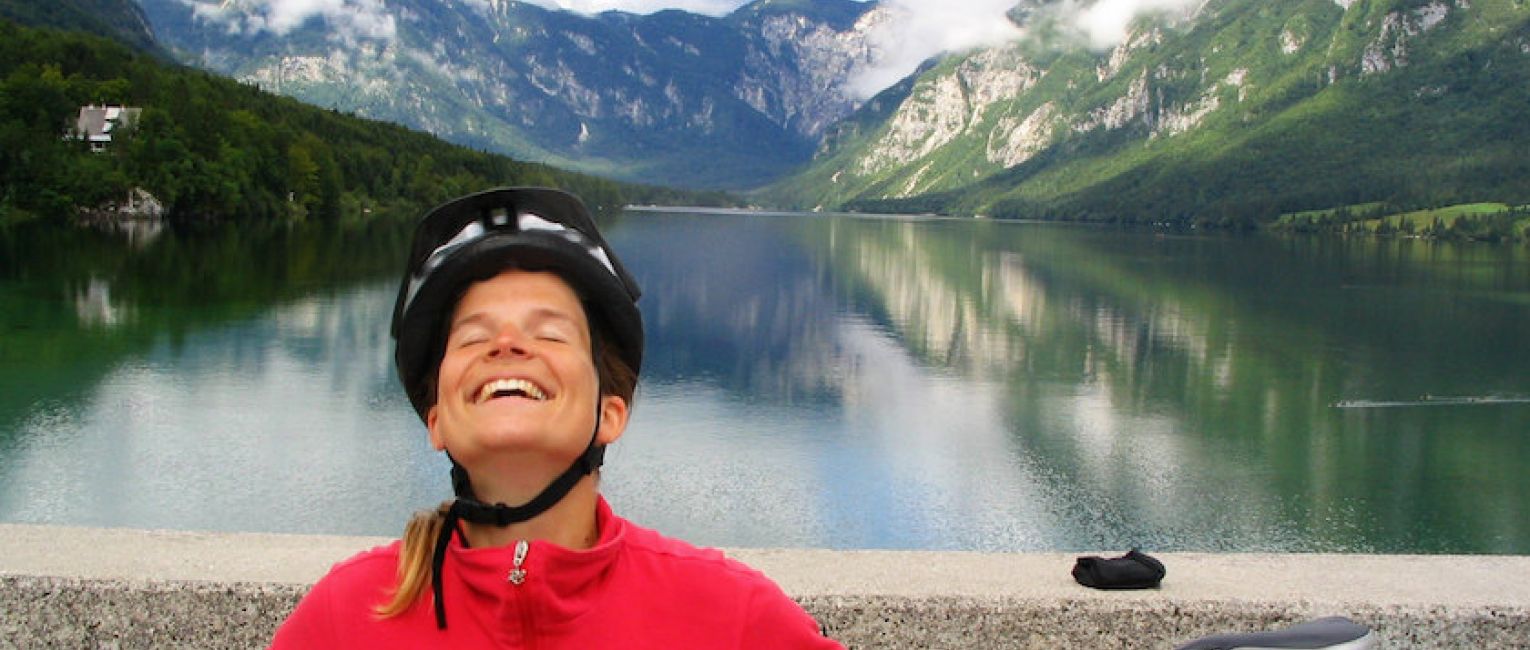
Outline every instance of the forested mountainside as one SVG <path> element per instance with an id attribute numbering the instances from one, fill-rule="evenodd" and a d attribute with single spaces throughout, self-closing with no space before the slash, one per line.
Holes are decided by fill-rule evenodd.
<path id="1" fill-rule="evenodd" d="M 23 25 L 88 32 L 112 38 L 134 49 L 156 53 L 168 59 L 170 55 L 160 48 L 146 17 L 139 6 L 129 0 L 63 0 L 49 1 L 27 0 L 0 0 L 0 19 L 8 19 Z"/>
<path id="2" fill-rule="evenodd" d="M 1254 224 L 1288 213 L 1353 206 L 1356 213 L 1482 201 L 1530 203 L 1530 120 L 1530 2 L 1449 0 L 1208 0 L 1189 12 L 1138 20 L 1127 39 L 1109 51 L 1093 52 L 1065 38 L 1042 2 L 1012 14 L 1025 21 L 1027 37 L 1011 44 L 950 57 L 866 103 L 857 114 L 830 130 L 812 165 L 767 192 L 761 200 L 809 208 L 976 214 L 1004 217 Z"/>
<path id="3" fill-rule="evenodd" d="M 284 25 L 261 4 L 236 0 L 140 0 L 160 38 L 185 61 L 317 105 L 411 126 L 458 143 L 560 166 L 619 178 L 692 187 L 758 187 L 810 158 L 824 129 L 857 107 L 847 84 L 852 73 L 875 55 L 866 35 L 883 15 L 874 4 L 842 0 L 758 0 L 720 19 L 672 10 L 642 16 L 614 11 L 588 16 L 507 0 L 392 0 L 374 11 L 315 17 L 300 24 Z"/>
<path id="4" fill-rule="evenodd" d="M 124 200 L 133 187 L 151 192 L 174 220 L 261 219 L 265 220 L 364 219 L 388 214 L 408 217 L 448 197 L 497 185 L 516 184 L 558 185 L 577 192 L 593 204 L 620 205 L 627 202 L 704 202 L 718 198 L 616 182 L 468 149 L 398 126 L 320 109 L 225 78 L 170 63 L 107 38 L 76 31 L 30 28 L 0 19 L 0 223 L 34 219 L 71 220 L 83 212 Z M 139 119 L 112 132 L 112 142 L 100 153 L 69 134 L 82 107 L 90 104 L 140 107 Z"/>

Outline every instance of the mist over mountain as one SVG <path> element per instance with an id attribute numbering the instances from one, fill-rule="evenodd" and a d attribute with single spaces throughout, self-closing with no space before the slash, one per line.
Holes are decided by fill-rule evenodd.
<path id="1" fill-rule="evenodd" d="M 563 167 L 634 180 L 692 187 L 747 187 L 763 184 L 809 158 L 823 130 L 858 106 L 848 80 L 876 57 L 867 35 L 884 16 L 875 5 L 845 0 L 759 0 L 719 19 L 674 10 L 642 15 L 611 11 L 589 16 L 506 0 L 405 0 L 349 3 L 344 12 L 290 15 L 265 2 L 140 0 L 160 38 L 187 61 L 311 103 L 416 127 L 452 141 Z"/>

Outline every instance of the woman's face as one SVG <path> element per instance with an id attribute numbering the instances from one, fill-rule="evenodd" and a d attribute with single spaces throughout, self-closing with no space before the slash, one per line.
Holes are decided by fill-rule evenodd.
<path id="1" fill-rule="evenodd" d="M 456 461 L 471 469 L 480 463 L 509 459 L 516 465 L 530 464 L 560 471 L 585 449 L 595 425 L 598 399 L 603 419 L 598 443 L 607 444 L 619 436 L 625 423 L 625 403 L 615 397 L 599 397 L 598 377 L 592 360 L 590 328 L 578 296 L 560 277 L 552 273 L 511 270 L 472 285 L 457 304 L 450 323 L 444 355 L 439 368 L 436 404 L 426 414 L 433 447 L 448 450 Z"/>

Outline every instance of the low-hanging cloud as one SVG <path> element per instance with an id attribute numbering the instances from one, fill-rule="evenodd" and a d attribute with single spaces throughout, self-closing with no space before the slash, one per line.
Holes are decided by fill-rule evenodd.
<path id="1" fill-rule="evenodd" d="M 1204 5 L 1206 0 L 997 0 L 882 0 L 890 16 L 873 35 L 873 42 L 879 49 L 878 60 L 851 80 L 851 90 L 859 97 L 869 97 L 913 72 L 924 60 L 940 54 L 1001 45 L 1024 37 L 1025 29 L 1008 20 L 1008 12 L 1019 4 L 1029 5 L 1033 16 L 1062 27 L 1065 35 L 1075 37 L 1094 50 L 1106 50 L 1125 40 L 1132 22 L 1148 14 L 1181 12 Z"/>
<path id="2" fill-rule="evenodd" d="M 526 0 L 530 3 L 553 9 L 561 9 L 586 14 L 594 14 L 609 10 L 615 10 L 641 14 L 647 14 L 666 9 L 676 9 L 711 16 L 722 16 L 747 3 L 739 0 Z"/>
<path id="3" fill-rule="evenodd" d="M 373 39 L 392 39 L 396 32 L 396 20 L 381 0 L 244 0 L 237 2 L 206 0 L 181 0 L 192 8 L 196 18 L 224 25 L 229 33 L 251 35 L 264 31 L 282 36 L 301 26 L 311 19 L 320 18 L 325 22 L 332 36 L 340 41 L 351 42 L 362 38 Z"/>
<path id="4" fill-rule="evenodd" d="M 1096 0 L 1089 2 L 1078 0 L 1066 0 L 1057 6 L 1066 24 L 1084 37 L 1092 49 L 1101 50 L 1111 48 L 1123 41 L 1127 37 L 1131 23 L 1138 18 L 1147 14 L 1181 12 L 1202 6 L 1206 0 Z"/>
<path id="5" fill-rule="evenodd" d="M 891 85 L 914 71 L 924 60 L 939 54 L 997 45 L 1019 38 L 1023 32 L 1006 17 L 1006 12 L 1015 5 L 1015 0 L 885 0 L 881 3 L 888 16 L 870 35 L 872 45 L 876 51 L 874 63 L 863 70 L 851 80 L 850 89 L 857 96 L 868 97 Z"/>

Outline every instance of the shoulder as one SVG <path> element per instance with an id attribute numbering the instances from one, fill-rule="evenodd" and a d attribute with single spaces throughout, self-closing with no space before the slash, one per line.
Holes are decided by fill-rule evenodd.
<path id="1" fill-rule="evenodd" d="M 396 583 L 399 543 L 395 543 L 366 550 L 335 564 L 328 573 L 317 581 L 279 628 L 271 648 L 336 647 L 343 631 L 372 619 L 373 608 L 384 601 Z"/>
<path id="2" fill-rule="evenodd" d="M 648 581 L 669 586 L 671 602 L 687 608 L 690 620 L 699 621 L 718 615 L 731 619 L 741 633 L 742 647 L 838 648 L 837 644 L 823 636 L 817 623 L 771 579 L 761 572 L 715 549 L 700 547 L 627 522 L 625 534 L 627 554 Z"/>
<path id="3" fill-rule="evenodd" d="M 380 565 L 392 565 L 397 563 L 402 543 L 401 540 L 394 540 L 387 544 L 367 549 L 338 562 L 331 567 L 330 574 L 375 570 Z"/>
<path id="4" fill-rule="evenodd" d="M 395 541 L 389 544 L 372 548 L 361 552 L 337 563 L 314 586 L 315 591 L 322 589 L 332 592 L 345 592 L 354 593 L 360 591 L 370 592 L 379 589 L 391 589 L 396 581 L 401 542 Z"/>
<path id="5" fill-rule="evenodd" d="M 734 559 L 728 557 L 718 549 L 695 546 L 682 540 L 666 536 L 656 531 L 626 522 L 625 535 L 625 549 L 631 560 L 639 564 L 692 577 L 703 576 L 713 580 L 719 580 L 737 587 L 746 587 L 763 584 L 774 585 L 764 574 Z"/>

